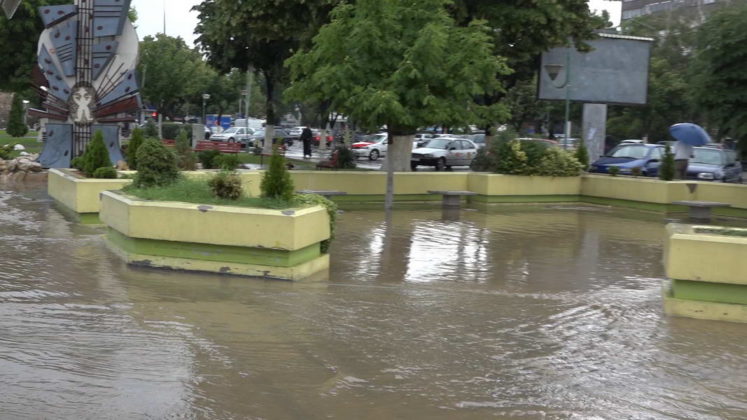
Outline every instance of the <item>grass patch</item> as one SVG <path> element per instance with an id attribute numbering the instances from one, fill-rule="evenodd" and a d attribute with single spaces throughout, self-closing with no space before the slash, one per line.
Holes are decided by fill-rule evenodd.
<path id="1" fill-rule="evenodd" d="M 281 200 L 243 196 L 237 200 L 220 199 L 214 196 L 206 181 L 208 180 L 195 180 L 182 177 L 175 183 L 169 186 L 164 187 L 144 188 L 135 188 L 132 184 L 122 189 L 126 193 L 145 200 L 164 201 L 174 201 L 201 204 L 205 204 L 235 206 L 255 208 L 278 209 L 284 209 L 297 207 L 294 203 Z"/>
<path id="2" fill-rule="evenodd" d="M 739 237 L 747 237 L 747 230 L 739 229 L 726 229 L 704 228 L 696 228 L 694 233 L 714 234 L 719 235 Z"/>
<path id="3" fill-rule="evenodd" d="M 19 144 L 23 145 L 26 149 L 25 151 L 29 153 L 40 153 L 43 147 L 43 143 L 37 142 L 36 132 L 28 132 L 32 134 L 30 136 L 15 138 L 8 135 L 5 130 L 0 130 L 0 145 L 4 145 L 9 144 L 14 145 Z M 20 155 L 20 151 L 14 151 L 11 156 L 16 157 Z"/>

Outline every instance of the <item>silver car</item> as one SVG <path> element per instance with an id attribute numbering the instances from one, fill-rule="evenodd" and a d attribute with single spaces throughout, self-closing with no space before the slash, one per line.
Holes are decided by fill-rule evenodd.
<path id="1" fill-rule="evenodd" d="M 477 153 L 477 146 L 470 140 L 452 137 L 439 137 L 428 141 L 412 151 L 411 160 L 411 170 L 416 170 L 418 166 L 434 166 L 437 171 L 445 169 L 449 169 L 453 166 L 469 166 Z"/>
<path id="2" fill-rule="evenodd" d="M 210 139 L 214 141 L 239 142 L 246 144 L 254 132 L 251 128 L 243 127 L 231 127 L 218 134 L 213 134 Z"/>

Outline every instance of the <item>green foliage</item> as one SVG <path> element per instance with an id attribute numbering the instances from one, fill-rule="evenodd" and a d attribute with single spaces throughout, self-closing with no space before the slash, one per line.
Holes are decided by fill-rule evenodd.
<path id="1" fill-rule="evenodd" d="M 241 179 L 237 173 L 229 171 L 221 171 L 208 181 L 208 184 L 216 197 L 229 200 L 236 200 L 242 196 L 243 191 Z"/>
<path id="2" fill-rule="evenodd" d="M 316 102 L 329 101 L 330 108 L 347 115 L 365 128 L 376 128 L 386 124 L 392 133 L 414 133 L 417 127 L 438 124 L 453 126 L 465 125 L 481 118 L 494 119 L 507 116 L 503 105 L 490 107 L 474 104 L 474 97 L 501 91 L 495 76 L 509 72 L 502 59 L 494 55 L 489 29 L 482 22 L 474 21 L 464 26 L 458 26 L 447 12 L 445 0 L 425 0 L 407 3 L 393 0 L 359 0 L 354 4 L 342 3 L 333 10 L 331 22 L 320 29 L 310 50 L 301 50 L 286 62 L 291 69 L 292 83 L 286 94 L 291 99 Z"/>
<path id="3" fill-rule="evenodd" d="M 174 154 L 165 147 L 162 142 L 156 139 L 149 138 L 145 140 L 139 148 L 137 153 L 138 171 L 133 182 L 134 186 L 140 188 L 147 188 L 157 186 L 165 186 L 173 183 L 178 179 L 179 175 Z"/>
<path id="4" fill-rule="evenodd" d="M 100 168 L 112 166 L 109 156 L 109 154 L 104 143 L 102 131 L 97 131 L 88 145 L 84 153 L 76 164 L 79 165 L 79 168 L 86 176 L 93 177 L 96 170 Z"/>
<path id="5" fill-rule="evenodd" d="M 337 219 L 338 206 L 332 201 L 322 196 L 315 194 L 299 194 L 294 196 L 293 203 L 299 206 L 310 206 L 319 205 L 324 207 L 328 213 L 330 224 L 330 238 L 321 242 L 320 247 L 322 253 L 328 253 L 330 244 L 335 237 L 336 217 Z"/>
<path id="6" fill-rule="evenodd" d="M 223 170 L 230 171 L 237 169 L 240 163 L 239 158 L 236 154 L 220 154 L 214 158 L 211 164 L 215 167 Z"/>
<path id="7" fill-rule="evenodd" d="M 71 160 L 71 167 L 82 171 L 84 161 L 81 155 L 80 157 L 76 157 Z"/>
<path id="8" fill-rule="evenodd" d="M 486 147 L 477 150 L 477 152 L 475 157 L 472 161 L 470 165 L 471 170 L 478 172 L 490 172 L 494 171 L 497 166 L 497 154 L 491 152 L 490 148 Z"/>
<path id="9" fill-rule="evenodd" d="M 693 97 L 698 107 L 706 113 L 709 123 L 720 128 L 722 134 L 728 135 L 737 140 L 742 150 L 747 150 L 747 96 L 747 73 L 745 69 L 747 53 L 747 32 L 744 25 L 747 20 L 747 5 L 725 7 L 714 13 L 698 31 L 695 61 L 690 73 L 693 79 Z"/>
<path id="10" fill-rule="evenodd" d="M 24 111 L 22 101 L 20 94 L 16 93 L 13 96 L 7 128 L 6 130 L 7 134 L 13 137 L 22 137 L 28 132 L 28 128 L 24 122 Z"/>
<path id="11" fill-rule="evenodd" d="M 511 141 L 499 144 L 496 150 L 497 160 L 496 172 L 504 174 L 523 175 L 527 174 L 528 170 L 527 155 L 522 149 L 520 141 L 516 140 Z"/>
<path id="12" fill-rule="evenodd" d="M 211 169 L 216 168 L 216 164 L 214 162 L 215 158 L 222 154 L 217 150 L 205 150 L 198 152 L 197 157 L 201 164 L 203 169 Z"/>
<path id="13" fill-rule="evenodd" d="M 635 177 L 638 177 L 642 175 L 642 171 L 641 167 L 635 167 L 631 168 L 631 175 Z"/>
<path id="14" fill-rule="evenodd" d="M 575 152 L 575 157 L 581 165 L 583 171 L 587 171 L 589 167 L 589 154 L 585 142 L 583 139 L 578 143 L 578 146 Z"/>
<path id="15" fill-rule="evenodd" d="M 148 121 L 145 125 L 144 134 L 146 138 L 157 138 L 159 137 L 157 124 L 153 121 Z"/>
<path id="16" fill-rule="evenodd" d="M 674 156 L 669 145 L 667 145 L 663 156 L 661 162 L 659 169 L 658 175 L 661 180 L 670 181 L 674 179 L 675 173 L 675 169 Z"/>
<path id="17" fill-rule="evenodd" d="M 11 158 L 11 154 L 13 151 L 13 146 L 9 144 L 4 144 L 6 145 L 0 145 L 0 160 L 7 160 Z"/>
<path id="18" fill-rule="evenodd" d="M 344 146 L 336 147 L 336 152 L 338 153 L 337 162 L 337 169 L 352 169 L 356 168 L 356 158 L 354 154 L 350 148 Z"/>
<path id="19" fill-rule="evenodd" d="M 609 166 L 608 169 L 608 173 L 612 176 L 614 177 L 618 175 L 620 171 L 620 168 L 616 166 Z"/>
<path id="20" fill-rule="evenodd" d="M 289 172 L 286 167 L 285 158 L 278 152 L 278 148 L 274 147 L 269 168 L 264 174 L 260 186 L 261 192 L 261 196 L 265 198 L 278 199 L 286 201 L 290 201 L 293 197 L 294 193 L 294 186 Z"/>
<path id="21" fill-rule="evenodd" d="M 127 155 L 126 157 L 128 165 L 131 170 L 137 170 L 137 151 L 143 142 L 144 141 L 143 132 L 140 128 L 136 128 L 132 131 L 132 135 L 127 148 Z"/>
<path id="22" fill-rule="evenodd" d="M 108 179 L 116 179 L 118 176 L 117 172 L 115 168 L 108 166 L 110 167 L 101 167 L 97 169 L 93 172 L 93 178 Z"/>
<path id="23" fill-rule="evenodd" d="M 181 130 L 176 138 L 175 151 L 178 169 L 190 171 L 196 169 L 197 158 L 194 152 L 191 148 L 190 141 L 185 130 Z"/>
<path id="24" fill-rule="evenodd" d="M 181 134 L 185 135 L 187 140 L 188 140 L 188 144 L 191 144 L 192 138 L 192 124 L 162 123 L 162 135 L 164 139 L 178 139 Z"/>
<path id="25" fill-rule="evenodd" d="M 573 154 L 556 147 L 548 147 L 545 151 L 538 165 L 533 169 L 532 174 L 542 176 L 554 176 L 558 177 L 579 176 L 582 170 L 582 165 Z"/>

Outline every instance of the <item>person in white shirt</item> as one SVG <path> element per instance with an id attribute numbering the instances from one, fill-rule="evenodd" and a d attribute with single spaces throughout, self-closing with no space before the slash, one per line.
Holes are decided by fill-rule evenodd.
<path id="1" fill-rule="evenodd" d="M 686 144 L 681 141 L 677 141 L 674 146 L 675 179 L 684 180 L 686 179 L 687 168 L 689 159 L 693 157 L 693 146 Z"/>

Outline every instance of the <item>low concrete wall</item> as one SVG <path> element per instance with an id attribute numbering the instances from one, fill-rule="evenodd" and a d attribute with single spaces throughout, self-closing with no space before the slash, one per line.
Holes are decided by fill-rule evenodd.
<path id="1" fill-rule="evenodd" d="M 648 178 L 618 177 L 599 175 L 584 175 L 581 182 L 580 195 L 584 196 L 660 204 L 668 204 L 674 201 L 695 199 L 695 193 L 690 192 L 689 184 L 696 184 L 684 181 L 664 181 Z"/>
<path id="2" fill-rule="evenodd" d="M 129 179 L 98 179 L 84 178 L 77 175 L 71 170 L 63 169 L 50 169 L 48 176 L 48 194 L 60 203 L 78 213 L 98 213 L 100 208 L 99 195 L 102 192 L 108 190 L 119 190 L 133 181 Z"/>
<path id="3" fill-rule="evenodd" d="M 737 322 L 747 322 L 747 258 L 747 237 L 719 234 L 727 229 L 740 231 L 747 235 L 747 229 L 740 229 L 706 226 L 671 224 L 667 226 L 668 239 L 665 243 L 664 261 L 667 275 L 672 280 L 669 289 L 665 291 L 664 302 L 665 311 L 670 315 L 696 318 Z"/>
<path id="4" fill-rule="evenodd" d="M 581 177 L 553 177 L 531 176 L 522 176 L 495 174 L 475 173 L 468 173 L 468 182 L 467 189 L 483 196 L 539 196 L 543 195 L 562 196 L 578 196 L 581 188 Z"/>

